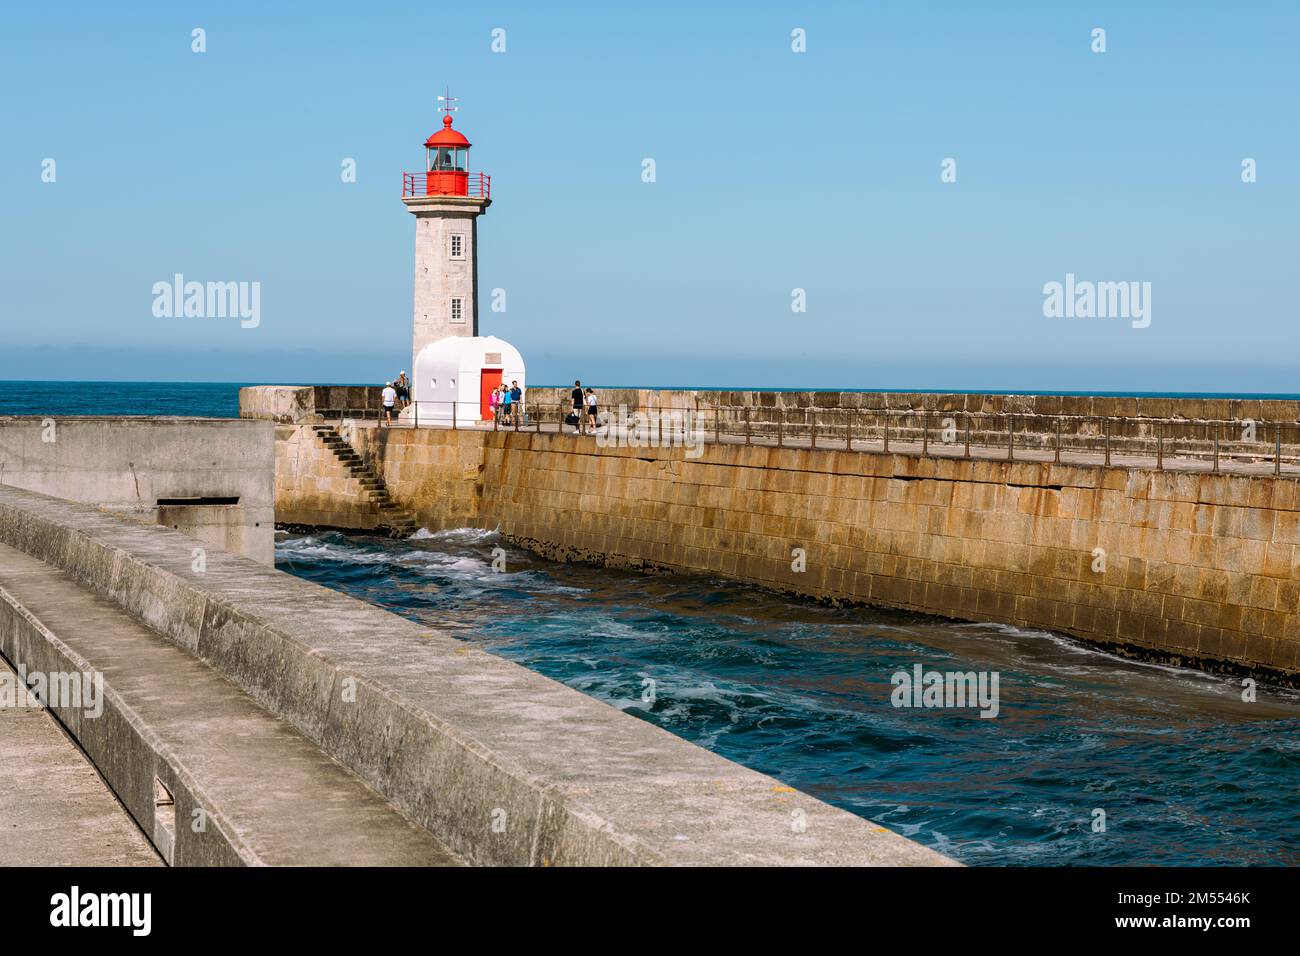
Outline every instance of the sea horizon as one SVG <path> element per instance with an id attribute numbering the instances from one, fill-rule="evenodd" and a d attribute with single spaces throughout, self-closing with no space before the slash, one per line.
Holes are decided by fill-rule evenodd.
<path id="1" fill-rule="evenodd" d="M 734 392 L 741 391 L 787 393 L 803 392 L 881 394 L 889 393 L 978 395 L 983 394 L 1041 396 L 1166 398 L 1173 399 L 1220 399 L 1300 401 L 1300 393 L 1274 392 L 1081 389 L 1024 389 L 1011 386 L 980 388 L 949 388 L 902 386 L 895 387 L 799 386 L 771 386 L 767 385 L 721 386 L 678 384 L 646 384 L 608 383 L 591 380 L 587 383 L 595 389 L 638 389 L 662 391 Z M 238 388 L 260 386 L 317 387 L 378 387 L 382 382 L 321 382 L 107 379 L 0 379 L 0 386 L 22 385 L 85 386 L 202 386 Z M 528 383 L 528 388 L 569 388 L 569 382 Z"/>

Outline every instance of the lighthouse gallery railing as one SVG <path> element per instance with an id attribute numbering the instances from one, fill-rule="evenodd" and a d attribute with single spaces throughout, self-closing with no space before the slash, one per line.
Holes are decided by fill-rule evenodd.
<path id="1" fill-rule="evenodd" d="M 483 172 L 472 172 L 467 174 L 467 191 L 466 195 L 472 198 L 490 199 L 491 176 Z M 429 195 L 427 188 L 427 174 L 423 172 L 403 172 L 403 198 Z"/>

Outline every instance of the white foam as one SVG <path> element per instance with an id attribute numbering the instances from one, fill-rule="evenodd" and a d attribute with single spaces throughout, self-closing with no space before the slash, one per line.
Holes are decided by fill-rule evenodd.
<path id="1" fill-rule="evenodd" d="M 500 536 L 498 529 L 483 529 L 464 527 L 463 528 L 445 529 L 435 532 L 421 527 L 406 540 L 423 540 L 444 541 L 463 544 L 477 544 L 496 539 Z"/>

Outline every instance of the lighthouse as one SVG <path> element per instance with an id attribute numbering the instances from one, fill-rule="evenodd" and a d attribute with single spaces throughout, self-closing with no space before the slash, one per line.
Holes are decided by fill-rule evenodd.
<path id="1" fill-rule="evenodd" d="M 413 314 L 413 395 L 420 420 L 454 420 L 461 423 L 490 419 L 488 396 L 498 384 L 524 383 L 523 361 L 515 347 L 492 336 L 480 336 L 477 285 L 477 220 L 491 204 L 491 180 L 487 173 L 470 171 L 470 140 L 453 126 L 454 97 L 441 95 L 442 127 L 425 140 L 425 170 L 403 173 L 403 203 L 416 220 L 415 239 Z"/>

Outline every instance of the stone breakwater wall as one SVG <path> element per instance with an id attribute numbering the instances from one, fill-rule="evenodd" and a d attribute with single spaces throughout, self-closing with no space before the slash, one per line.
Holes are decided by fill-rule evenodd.
<path id="1" fill-rule="evenodd" d="M 716 575 L 817 599 L 889 607 L 1067 633 L 1121 653 L 1294 683 L 1300 678 L 1300 482 L 1287 478 L 1216 475 L 1022 461 L 969 460 L 741 445 L 705 445 L 698 458 L 686 458 L 681 448 L 601 448 L 590 438 L 542 433 L 390 429 L 355 424 L 339 429 L 382 476 L 392 496 L 431 529 L 462 526 L 497 528 L 510 539 L 551 558 L 655 570 Z M 277 476 L 277 521 L 352 527 L 349 501 L 327 485 L 306 498 Z M 308 428 L 281 429 L 284 445 L 312 440 Z M 806 554 L 806 571 L 794 570 L 796 548 Z"/>

